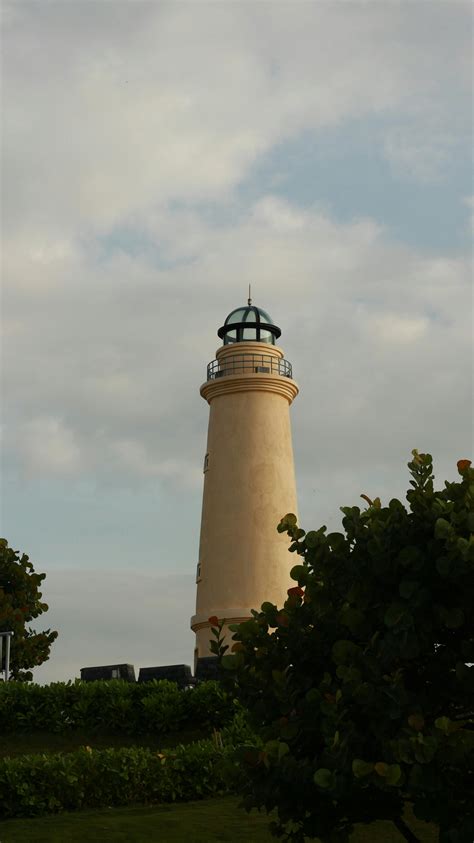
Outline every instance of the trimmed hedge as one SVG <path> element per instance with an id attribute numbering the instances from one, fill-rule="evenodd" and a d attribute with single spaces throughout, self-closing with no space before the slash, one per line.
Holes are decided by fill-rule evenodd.
<path id="1" fill-rule="evenodd" d="M 33 755 L 0 759 L 0 816 L 4 818 L 40 816 L 44 814 L 80 809 L 137 804 L 197 800 L 213 794 L 222 794 L 232 789 L 235 768 L 231 758 L 234 748 L 219 746 L 210 739 L 183 746 L 162 753 L 143 748 L 132 748 L 97 750 L 86 747 L 71 753 L 48 755 Z"/>
<path id="2" fill-rule="evenodd" d="M 119 732 L 131 735 L 162 733 L 177 731 L 184 728 L 207 727 L 219 728 L 230 721 L 235 711 L 234 703 L 218 682 L 208 681 L 188 690 L 180 690 L 175 683 L 165 680 L 134 684 L 116 680 L 81 683 L 78 679 L 75 683 L 55 683 L 45 686 L 23 683 L 0 683 L 0 734 L 39 731 L 62 733 L 77 729 L 95 731 Z"/>

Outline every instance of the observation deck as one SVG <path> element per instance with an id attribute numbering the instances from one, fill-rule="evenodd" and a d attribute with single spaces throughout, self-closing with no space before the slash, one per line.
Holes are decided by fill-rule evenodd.
<path id="1" fill-rule="evenodd" d="M 234 353 L 223 356 L 219 359 L 215 359 L 207 365 L 207 381 L 211 381 L 226 376 L 247 374 L 278 375 L 292 379 L 292 365 L 288 360 L 278 357 L 273 354 L 257 353 L 239 353 L 233 349 Z"/>
<path id="2" fill-rule="evenodd" d="M 298 391 L 298 386 L 293 380 L 292 364 L 284 358 L 282 349 L 276 346 L 275 341 L 281 334 L 280 328 L 275 325 L 267 312 L 252 305 L 250 298 L 247 306 L 238 308 L 231 312 L 218 332 L 218 336 L 223 340 L 223 345 L 216 351 L 216 358 L 207 365 L 207 380 L 201 387 L 201 395 L 209 402 L 218 395 L 242 392 L 264 392 L 278 394 L 285 397 L 290 404 Z"/>

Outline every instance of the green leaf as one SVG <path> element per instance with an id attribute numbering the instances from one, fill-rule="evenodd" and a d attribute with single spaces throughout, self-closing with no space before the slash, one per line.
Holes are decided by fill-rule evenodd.
<path id="1" fill-rule="evenodd" d="M 228 670 L 234 670 L 237 666 L 238 661 L 236 655 L 224 655 L 221 660 L 221 664 L 223 669 Z"/>
<path id="2" fill-rule="evenodd" d="M 267 754 L 273 758 L 280 760 L 290 752 L 288 744 L 282 741 L 274 739 L 266 742 L 264 749 Z"/>
<path id="3" fill-rule="evenodd" d="M 361 778 L 366 776 L 372 773 L 374 769 L 374 765 L 373 762 L 368 762 L 361 759 L 354 759 L 352 763 L 352 772 L 356 778 Z"/>
<path id="4" fill-rule="evenodd" d="M 378 762 L 374 764 L 374 769 L 375 771 L 380 777 L 385 778 L 388 774 L 389 769 L 389 765 L 385 762 Z"/>
<path id="5" fill-rule="evenodd" d="M 366 682 L 362 682 L 354 689 L 353 696 L 354 701 L 359 705 L 363 706 L 367 705 L 371 703 L 374 697 L 374 686 L 370 683 Z"/>
<path id="6" fill-rule="evenodd" d="M 420 653 L 420 644 L 419 640 L 417 636 L 413 631 L 409 631 L 406 635 L 406 639 L 404 643 L 400 646 L 400 654 L 403 659 L 412 659 L 417 657 Z"/>
<path id="7" fill-rule="evenodd" d="M 403 580 L 400 584 L 399 588 L 399 592 L 400 596 L 408 600 L 420 586 L 419 582 L 408 580 Z"/>
<path id="8" fill-rule="evenodd" d="M 448 716 L 443 716 L 435 719 L 435 727 L 441 731 L 446 735 L 450 735 L 454 733 L 463 729 L 465 725 L 466 721 L 452 721 Z"/>
<path id="9" fill-rule="evenodd" d="M 412 626 L 413 620 L 411 615 L 408 610 L 406 604 L 398 602 L 393 602 L 389 607 L 385 613 L 384 618 L 384 622 L 387 627 L 391 628 L 398 626 L 403 629 L 405 629 Z"/>
<path id="10" fill-rule="evenodd" d="M 402 772 L 400 766 L 397 764 L 389 765 L 388 771 L 385 780 L 386 784 L 392 786 L 396 786 L 400 783 L 402 776 Z"/>
<path id="11" fill-rule="evenodd" d="M 361 678 L 361 674 L 360 670 L 352 666 L 347 666 L 339 664 L 336 671 L 337 676 L 342 679 L 344 683 L 353 682 L 358 682 Z"/>
<path id="12" fill-rule="evenodd" d="M 462 626 L 464 622 L 464 611 L 460 608 L 453 608 L 447 609 L 443 607 L 440 611 L 440 615 L 443 622 L 447 628 L 452 629 L 456 629 Z"/>
<path id="13" fill-rule="evenodd" d="M 365 615 L 359 610 L 352 607 L 347 607 L 341 611 L 340 618 L 342 624 L 348 627 L 353 634 L 356 634 L 363 625 L 365 621 Z"/>
<path id="14" fill-rule="evenodd" d="M 315 773 L 313 777 L 315 784 L 321 788 L 325 789 L 329 789 L 334 787 L 335 782 L 335 778 L 333 773 L 329 769 L 325 768 L 319 768 Z"/>
<path id="15" fill-rule="evenodd" d="M 290 574 L 291 579 L 298 582 L 300 584 L 306 584 L 308 577 L 309 572 L 307 567 L 304 565 L 296 565 L 291 569 Z"/>
<path id="16" fill-rule="evenodd" d="M 335 643 L 332 648 L 332 658 L 336 665 L 346 665 L 350 663 L 359 655 L 360 651 L 358 647 L 352 642 L 348 640 L 341 639 L 336 642 Z"/>
<path id="17" fill-rule="evenodd" d="M 431 762 L 438 748 L 438 739 L 435 737 L 424 737 L 420 735 L 410 741 L 414 744 L 414 749 L 415 759 L 422 764 L 426 764 Z"/>
<path id="18" fill-rule="evenodd" d="M 435 720 L 435 727 L 442 731 L 446 734 L 449 734 L 449 730 L 451 725 L 451 719 L 445 716 L 441 716 Z"/>
<path id="19" fill-rule="evenodd" d="M 329 545 L 333 551 L 338 551 L 343 549 L 346 545 L 347 539 L 342 533 L 334 532 L 327 535 L 327 541 Z"/>
<path id="20" fill-rule="evenodd" d="M 419 713 L 414 713 L 408 716 L 408 723 L 411 728 L 415 731 L 419 732 L 424 728 L 425 722 L 423 715 Z"/>
<path id="21" fill-rule="evenodd" d="M 435 524 L 435 528 L 434 533 L 435 539 L 441 540 L 446 538 L 451 534 L 452 530 L 451 524 L 446 520 L 442 518 L 438 518 Z"/>
<path id="22" fill-rule="evenodd" d="M 286 532 L 291 532 L 295 527 L 297 523 L 297 516 L 293 513 L 289 513 L 283 517 L 277 527 L 277 531 L 281 533 Z"/>
<path id="23" fill-rule="evenodd" d="M 287 743 L 281 741 L 279 742 L 278 751 L 278 759 L 280 760 L 286 755 L 290 752 L 289 747 Z"/>
<path id="24" fill-rule="evenodd" d="M 449 576 L 451 568 L 451 562 L 449 558 L 445 557 L 440 557 L 436 562 L 436 566 L 437 570 L 441 577 L 445 578 L 445 577 Z"/>
<path id="25" fill-rule="evenodd" d="M 305 695 L 305 700 L 309 705 L 313 704 L 318 705 L 321 700 L 321 694 L 319 690 L 315 688 L 311 688 Z"/>
<path id="26" fill-rule="evenodd" d="M 305 544 L 307 548 L 314 548 L 319 544 L 320 538 L 316 531 L 309 531 L 306 535 L 305 540 Z"/>
<path id="27" fill-rule="evenodd" d="M 415 546 L 409 546 L 403 548 L 399 554 L 397 560 L 402 566 L 406 567 L 410 567 L 417 569 L 423 561 L 423 557 L 420 550 Z"/>

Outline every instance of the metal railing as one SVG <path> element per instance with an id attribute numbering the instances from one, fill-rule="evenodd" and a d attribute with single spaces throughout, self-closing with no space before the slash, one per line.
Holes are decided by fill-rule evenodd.
<path id="1" fill-rule="evenodd" d="M 11 638 L 14 634 L 13 631 L 0 632 L 0 673 L 3 673 L 5 682 L 9 681 L 10 675 L 10 644 Z"/>
<path id="2" fill-rule="evenodd" d="M 219 361 L 217 359 L 210 362 L 207 367 L 207 381 L 230 375 L 251 373 L 270 374 L 275 374 L 286 377 L 292 378 L 292 366 L 289 361 L 270 355 L 253 353 L 255 354 L 238 354 L 226 356 Z"/>

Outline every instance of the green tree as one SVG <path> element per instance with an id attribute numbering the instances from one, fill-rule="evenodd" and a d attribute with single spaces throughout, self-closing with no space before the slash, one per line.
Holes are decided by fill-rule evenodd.
<path id="1" fill-rule="evenodd" d="M 259 739 L 241 750 L 246 775 L 244 806 L 278 810 L 273 832 L 288 842 L 318 837 L 323 841 L 346 841 L 354 824 L 386 819 L 393 821 L 408 841 L 417 839 L 403 821 L 404 804 L 411 801 L 416 817 L 438 824 L 442 843 L 471 843 L 474 838 L 474 665 L 474 498 L 474 472 L 468 459 L 457 463 L 461 481 L 446 483 L 444 490 L 434 491 L 431 455 L 414 452 L 409 467 L 412 476 L 407 508 L 395 498 L 385 507 L 363 495 L 369 506 L 363 512 L 357 507 L 342 507 L 344 533 L 326 533 L 326 527 L 305 533 L 290 513 L 277 528 L 291 537 L 290 551 L 301 558 L 290 574 L 295 584 L 282 608 L 265 602 L 250 620 L 234 627 L 232 650 L 223 655 L 222 622 L 214 631 L 213 651 L 221 654 L 222 665 L 241 702 L 248 708 Z"/>
<path id="2" fill-rule="evenodd" d="M 48 609 L 47 603 L 41 602 L 42 595 L 39 588 L 46 575 L 36 573 L 26 553 L 21 555 L 9 547 L 6 539 L 0 539 L 0 632 L 12 630 L 14 634 L 11 640 L 10 667 L 12 680 L 29 681 L 33 677 L 31 669 L 48 659 L 52 642 L 57 638 L 58 633 L 49 629 L 38 634 L 27 625 Z"/>

